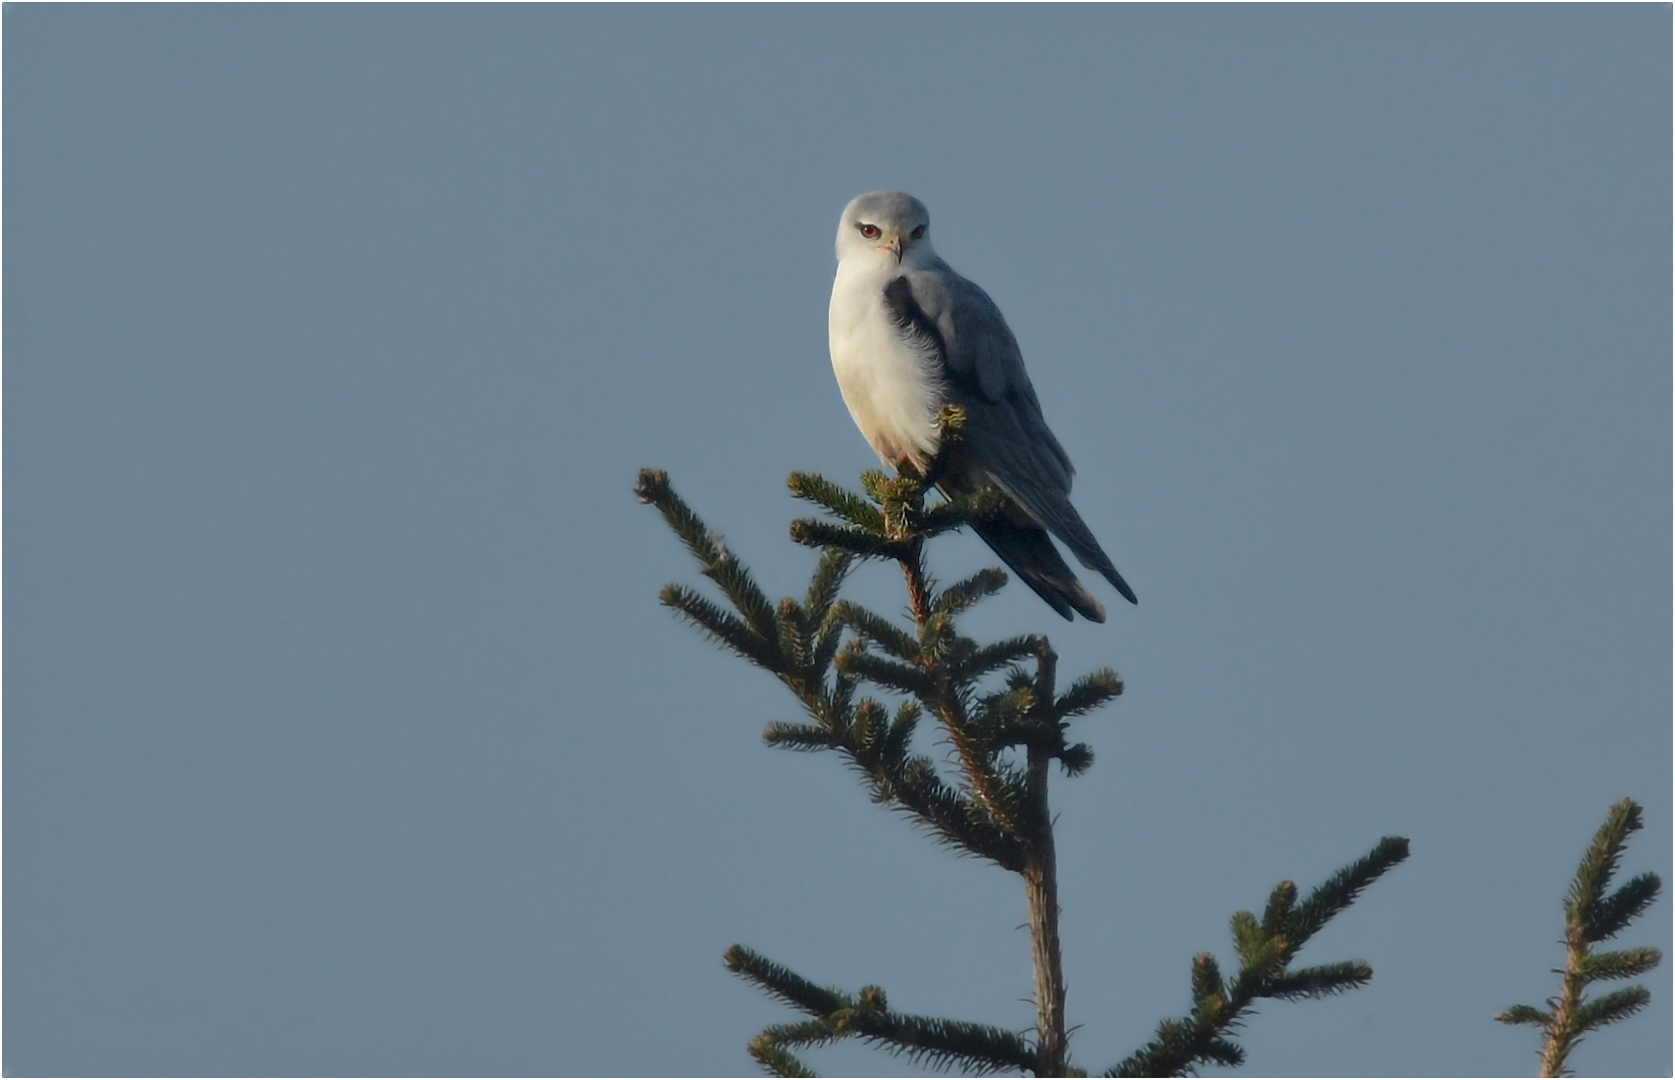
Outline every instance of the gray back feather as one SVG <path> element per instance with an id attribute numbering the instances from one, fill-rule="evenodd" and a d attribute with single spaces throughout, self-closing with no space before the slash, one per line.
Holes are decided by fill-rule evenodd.
<path id="1" fill-rule="evenodd" d="M 1074 470 L 1064 449 L 1046 425 L 1037 396 L 1026 373 L 1017 340 L 988 294 L 938 260 L 930 267 L 908 271 L 901 279 L 908 288 L 889 298 L 893 310 L 903 300 L 916 307 L 920 319 L 935 329 L 951 402 L 965 407 L 970 418 L 965 434 L 978 461 L 995 468 L 994 482 L 1010 495 L 1012 486 L 1042 486 L 1058 494 L 1068 494 Z"/>
<path id="2" fill-rule="evenodd" d="M 896 328 L 916 349 L 941 359 L 948 401 L 967 410 L 965 474 L 948 477 L 953 488 L 962 491 L 988 483 L 1000 489 L 1040 525 L 1064 541 L 1081 562 L 1118 584 L 1120 576 L 1068 499 L 1074 470 L 1065 450 L 1047 426 L 1038 399 L 1026 373 L 1018 343 L 997 306 L 983 290 L 938 260 L 924 267 L 909 270 L 885 287 L 885 300 Z M 1130 595 L 1125 582 L 1118 589 Z"/>

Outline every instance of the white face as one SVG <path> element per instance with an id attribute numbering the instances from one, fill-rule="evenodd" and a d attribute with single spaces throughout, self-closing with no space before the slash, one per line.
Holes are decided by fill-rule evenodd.
<path id="1" fill-rule="evenodd" d="M 871 257 L 899 264 L 915 255 L 930 254 L 928 211 L 920 201 L 905 193 L 885 191 L 862 195 L 851 202 L 841 217 L 837 241 L 837 254 L 840 261 L 855 256 Z"/>

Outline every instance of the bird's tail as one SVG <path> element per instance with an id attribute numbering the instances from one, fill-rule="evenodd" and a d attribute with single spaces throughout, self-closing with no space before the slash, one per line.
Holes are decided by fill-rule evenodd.
<path id="1" fill-rule="evenodd" d="M 1081 536 L 1061 536 L 1084 565 L 1104 576 L 1119 593 L 1132 604 L 1138 604 L 1137 595 L 1119 573 L 1078 516 L 1075 522 L 1081 526 Z"/>
<path id="2" fill-rule="evenodd" d="M 1001 489 L 1031 517 L 1060 539 L 1082 566 L 1098 573 L 1131 604 L 1141 603 L 1105 552 L 1064 492 L 1049 492 L 1039 486 L 1021 486 L 1003 483 L 1001 477 L 989 476 L 988 481 Z M 1052 551 L 1054 562 L 1072 582 L 1076 579 L 1057 551 Z M 1044 533 L 1042 544 L 1048 549 L 1053 549 Z M 1087 591 L 1078 583 L 1076 587 L 1087 597 Z M 1033 586 L 1039 594 L 1040 588 Z"/>
<path id="3" fill-rule="evenodd" d="M 1084 566 L 1101 574 L 1130 603 L 1138 604 L 1136 594 L 1116 569 L 1069 500 L 1062 492 L 1052 496 L 1039 488 L 1003 484 L 995 477 L 994 482 L 1026 512 L 1066 545 Z"/>
<path id="4" fill-rule="evenodd" d="M 1105 622 L 1104 607 L 1083 586 L 1059 553 L 1047 531 L 1032 524 L 1019 524 L 1002 517 L 992 517 L 973 523 L 973 529 L 1015 573 L 1065 619 L 1073 620 L 1073 611 L 1094 622 Z M 1127 596 L 1133 597 L 1119 577 L 1112 582 Z"/>

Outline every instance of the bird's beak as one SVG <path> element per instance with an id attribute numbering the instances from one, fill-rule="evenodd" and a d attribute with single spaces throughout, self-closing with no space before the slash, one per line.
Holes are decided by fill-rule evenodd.
<path id="1" fill-rule="evenodd" d="M 903 245 L 902 238 L 898 235 L 893 235 L 884 246 L 893 254 L 899 263 L 902 257 Z"/>

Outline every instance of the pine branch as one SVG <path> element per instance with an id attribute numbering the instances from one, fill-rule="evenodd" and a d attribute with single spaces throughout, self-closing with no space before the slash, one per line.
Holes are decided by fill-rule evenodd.
<path id="1" fill-rule="evenodd" d="M 882 534 L 883 528 L 883 516 L 878 506 L 817 474 L 794 471 L 788 478 L 788 486 L 795 497 L 816 503 L 829 511 L 834 515 L 866 532 Z"/>
<path id="2" fill-rule="evenodd" d="M 1055 715 L 1062 720 L 1084 714 L 1100 707 L 1122 694 L 1124 687 L 1122 680 L 1115 671 L 1105 668 L 1082 676 L 1056 701 L 1054 708 Z"/>
<path id="3" fill-rule="evenodd" d="M 1517 1005 L 1497 1016 L 1495 1020 L 1510 1025 L 1518 1025 L 1522 1024 L 1546 1028 L 1552 1021 L 1551 1014 L 1531 1006 L 1525 1005 Z"/>
<path id="4" fill-rule="evenodd" d="M 754 984 L 764 992 L 786 1004 L 815 1016 L 824 1016 L 849 1006 L 849 998 L 841 990 L 819 986 L 741 945 L 733 945 L 724 955 L 724 963 L 729 971 Z"/>
<path id="5" fill-rule="evenodd" d="M 1067 777 L 1079 776 L 1090 768 L 1094 760 L 1094 752 L 1086 743 L 1078 743 L 1068 746 L 1058 754 L 1058 759 Z"/>
<path id="6" fill-rule="evenodd" d="M 778 628 L 774 606 L 751 576 L 747 568 L 729 551 L 723 548 L 721 558 L 701 571 L 716 582 L 725 596 L 733 603 L 753 631 L 765 639 L 772 640 L 776 635 Z"/>
<path id="7" fill-rule="evenodd" d="M 860 767 L 876 771 L 879 743 L 888 723 L 889 713 L 884 704 L 873 698 L 864 698 L 858 703 L 844 732 L 844 749 L 853 756 Z"/>
<path id="8" fill-rule="evenodd" d="M 826 612 L 837 602 L 840 590 L 854 564 L 852 559 L 845 552 L 829 551 L 823 554 L 809 587 L 805 604 L 810 612 Z"/>
<path id="9" fill-rule="evenodd" d="M 994 821 L 985 808 L 972 799 L 951 788 L 938 777 L 928 758 L 916 757 L 908 760 L 897 775 L 890 778 L 889 798 L 910 811 L 938 841 L 950 847 L 981 856 L 1010 871 L 1020 872 L 1024 864 L 1023 846 L 1017 837 Z"/>
<path id="10" fill-rule="evenodd" d="M 1604 902 L 1605 892 L 1618 867 L 1629 834 L 1640 829 L 1643 825 L 1641 808 L 1631 800 L 1625 799 L 1612 806 L 1606 818 L 1585 852 L 1567 895 L 1567 913 L 1579 924 L 1588 942 L 1600 940 L 1595 916 L 1597 907 Z"/>
<path id="11" fill-rule="evenodd" d="M 702 566 L 710 565 L 721 558 L 721 546 L 718 538 L 713 535 L 688 505 L 675 494 L 664 470 L 642 469 L 638 476 L 635 493 L 641 503 L 655 506 L 672 530 Z"/>
<path id="12" fill-rule="evenodd" d="M 891 767 L 898 766 L 906 760 L 907 749 L 923 713 L 922 707 L 915 702 L 908 701 L 899 706 L 889 732 L 879 748 L 880 764 Z"/>
<path id="13" fill-rule="evenodd" d="M 857 685 L 854 680 L 840 673 L 835 673 L 825 693 L 805 692 L 804 707 L 823 724 L 835 731 L 841 731 L 854 707 L 853 696 Z"/>
<path id="14" fill-rule="evenodd" d="M 1644 946 L 1621 950 L 1586 954 L 1576 966 L 1576 976 L 1585 983 L 1638 977 L 1656 968 L 1663 958 L 1659 949 Z"/>
<path id="15" fill-rule="evenodd" d="M 816 519 L 796 519 L 789 528 L 792 541 L 805 546 L 839 550 L 856 557 L 892 557 L 898 546 L 893 540 L 853 526 L 836 525 Z"/>
<path id="16" fill-rule="evenodd" d="M 1035 699 L 1032 687 L 1025 685 L 987 695 L 975 702 L 969 711 L 968 729 L 974 741 L 978 742 L 986 752 L 993 752 L 1039 740 L 1046 733 L 1031 711 Z"/>
<path id="17" fill-rule="evenodd" d="M 975 646 L 967 653 L 952 655 L 948 661 L 950 676 L 963 682 L 976 680 L 1037 654 L 1044 639 L 1035 634 L 1026 634 L 982 646 Z"/>
<path id="18" fill-rule="evenodd" d="M 781 668 L 785 673 L 802 675 L 808 672 L 813 650 L 812 643 L 813 629 L 801 606 L 790 598 L 784 598 L 779 605 L 775 622 L 778 633 L 778 646 Z"/>
<path id="19" fill-rule="evenodd" d="M 727 548 L 719 533 L 709 530 L 702 521 L 671 488 L 665 471 L 646 469 L 641 471 L 635 491 L 641 501 L 655 506 L 698 562 L 702 573 L 716 581 L 729 600 L 733 602 L 754 632 L 765 638 L 772 638 L 775 632 L 772 605 L 751 578 L 748 571 Z"/>
<path id="20" fill-rule="evenodd" d="M 765 743 L 771 746 L 803 751 L 831 750 L 836 744 L 834 735 L 825 728 L 815 725 L 773 722 L 765 729 L 763 737 Z"/>
<path id="21" fill-rule="evenodd" d="M 1271 965 L 1278 955 L 1280 941 L 1265 929 L 1249 911 L 1238 911 L 1231 917 L 1230 924 L 1236 955 L 1243 969 L 1247 971 Z M 1284 882 L 1274 890 L 1276 894 L 1292 883 Z"/>
<path id="22" fill-rule="evenodd" d="M 920 658 L 923 665 L 929 670 L 947 673 L 955 656 L 975 650 L 976 644 L 958 633 L 953 616 L 935 610 L 931 602 L 934 592 L 934 582 L 927 576 L 925 581 L 927 589 L 922 616 L 918 621 Z"/>
<path id="23" fill-rule="evenodd" d="M 1295 920 L 1289 928 L 1295 943 L 1287 955 L 1288 959 L 1336 914 L 1349 907 L 1365 888 L 1409 856 L 1409 840 L 1398 837 L 1386 837 L 1368 855 L 1342 870 L 1313 891 L 1298 910 Z"/>
<path id="24" fill-rule="evenodd" d="M 844 1038 L 848 1033 L 840 1029 L 829 1019 L 823 1017 L 814 1019 L 770 1026 L 764 1029 L 758 1039 L 781 1048 L 787 1047 L 808 1048 L 824 1046 Z"/>
<path id="25" fill-rule="evenodd" d="M 1213 954 L 1201 953 L 1194 957 L 1190 981 L 1192 998 L 1195 1002 L 1204 1001 L 1223 1000 L 1226 996 L 1226 988 L 1220 972 L 1220 967 Z"/>
<path id="26" fill-rule="evenodd" d="M 1275 887 L 1264 910 L 1260 926 L 1268 937 L 1287 937 L 1295 908 L 1297 896 L 1297 888 L 1294 882 L 1286 880 Z"/>
<path id="27" fill-rule="evenodd" d="M 1034 1059 L 1033 1049 L 1020 1035 L 993 1026 L 932 1018 L 887 1013 L 856 1025 L 857 1034 L 892 1053 L 915 1063 L 941 1069 L 960 1069 L 968 1075 L 987 1075 L 1007 1069 L 1031 1069 Z"/>
<path id="28" fill-rule="evenodd" d="M 764 1034 L 751 1041 L 747 1050 L 769 1076 L 797 1078 L 811 1078 L 819 1075 L 803 1065 L 801 1061 L 774 1043 L 770 1036 Z"/>
<path id="29" fill-rule="evenodd" d="M 779 669 L 780 663 L 776 640 L 766 640 L 738 618 L 722 610 L 711 601 L 686 586 L 671 583 L 661 592 L 661 601 L 703 632 L 714 642 L 730 649 L 756 665 L 772 671 Z"/>
<path id="30" fill-rule="evenodd" d="M 741 562 L 728 549 L 718 533 L 711 530 L 672 489 L 663 470 L 641 470 L 635 490 L 641 501 L 655 506 L 700 565 L 700 572 L 714 580 L 728 600 L 732 602 L 749 633 L 743 633 L 732 616 L 725 616 L 713 604 L 683 586 L 668 586 L 663 593 L 663 600 L 721 642 L 759 665 L 773 669 L 777 662 L 771 642 L 776 642 L 780 632 L 772 605 Z"/>
<path id="31" fill-rule="evenodd" d="M 923 699 L 934 695 L 935 688 L 931 677 L 921 668 L 876 656 L 858 644 L 842 650 L 837 659 L 838 670 L 849 676 L 866 680 L 891 690 Z"/>
<path id="32" fill-rule="evenodd" d="M 751 1044 L 751 1056 L 775 1075 L 813 1075 L 784 1048 L 824 1045 L 842 1038 L 857 1037 L 916 1063 L 943 1069 L 959 1069 L 967 1075 L 986 1075 L 1005 1069 L 1028 1069 L 1033 1061 L 1033 1048 L 1019 1035 L 993 1026 L 891 1012 L 883 990 L 867 986 L 855 995 L 817 985 L 737 944 L 724 957 L 728 969 L 773 996 L 814 1016 L 812 1020 L 768 1027 Z"/>
<path id="33" fill-rule="evenodd" d="M 1213 956 L 1206 953 L 1194 958 L 1191 985 L 1194 1008 L 1187 1018 L 1161 1021 L 1153 1040 L 1104 1075 L 1126 1077 L 1187 1075 L 1204 1064 L 1238 1065 L 1243 1061 L 1243 1051 L 1229 1038 L 1256 999 L 1294 1000 L 1344 992 L 1371 980 L 1371 967 L 1360 961 L 1340 962 L 1290 971 L 1289 964 L 1308 939 L 1336 914 L 1351 905 L 1362 889 L 1408 856 L 1408 840 L 1386 837 L 1371 853 L 1335 874 L 1298 907 L 1296 886 L 1287 880 L 1273 890 L 1260 922 L 1251 912 L 1237 912 L 1230 922 L 1236 951 L 1242 966 L 1230 983 L 1223 979 Z"/>
<path id="34" fill-rule="evenodd" d="M 813 670 L 823 673 L 829 669 L 839 648 L 845 626 L 840 613 L 840 605 L 833 605 L 827 609 L 816 630 L 813 645 L 811 661 Z"/>
<path id="35" fill-rule="evenodd" d="M 914 636 L 883 617 L 857 604 L 844 602 L 837 607 L 842 619 L 849 628 L 897 659 L 908 662 L 920 660 L 920 645 Z"/>
<path id="36" fill-rule="evenodd" d="M 1261 996 L 1283 1000 L 1298 1000 L 1322 997 L 1346 992 L 1369 983 L 1373 973 L 1369 965 L 1357 960 L 1316 966 L 1285 974 L 1272 979 Z"/>
<path id="37" fill-rule="evenodd" d="M 1203 1047 L 1200 1055 L 1206 1063 L 1228 1067 L 1237 1067 L 1244 1064 L 1245 1056 L 1243 1048 L 1227 1039 L 1216 1038 L 1211 1040 Z"/>
<path id="38" fill-rule="evenodd" d="M 923 710 L 914 702 L 903 702 L 892 721 L 879 703 L 868 698 L 852 705 L 849 699 L 853 684 L 840 675 L 828 693 L 803 692 L 804 707 L 820 721 L 818 726 L 772 722 L 764 732 L 764 741 L 773 746 L 803 751 L 838 749 L 866 780 L 874 801 L 906 812 L 938 842 L 959 852 L 978 855 L 1008 869 L 1015 869 L 1020 859 L 1017 841 L 980 806 L 942 781 L 928 758 L 907 756 L 906 749 Z"/>
<path id="39" fill-rule="evenodd" d="M 1656 899 L 1662 882 L 1652 873 L 1638 874 L 1613 894 L 1606 895 L 1626 847 L 1627 837 L 1643 825 L 1642 808 L 1630 798 L 1613 805 L 1585 852 L 1565 897 L 1567 957 L 1559 996 L 1547 1000 L 1548 1010 L 1518 1004 L 1494 1018 L 1508 1025 L 1527 1024 L 1545 1030 L 1541 1076 L 1567 1076 L 1567 1059 L 1585 1033 L 1630 1017 L 1650 1003 L 1650 993 L 1642 985 L 1629 986 L 1588 1000 L 1584 990 L 1594 982 L 1637 977 L 1655 968 L 1663 958 L 1657 948 L 1641 947 L 1597 953 L 1590 946 L 1615 936 Z"/>
<path id="40" fill-rule="evenodd" d="M 1660 878 L 1648 872 L 1636 876 L 1626 883 L 1615 893 L 1590 906 L 1585 931 L 1587 940 L 1592 944 L 1612 938 L 1655 901 L 1661 888 Z"/>
<path id="41" fill-rule="evenodd" d="M 993 567 L 982 570 L 942 590 L 933 601 L 932 606 L 935 613 L 952 616 L 962 614 L 980 601 L 998 592 L 1009 581 L 1005 572 Z"/>
<path id="42" fill-rule="evenodd" d="M 1613 991 L 1587 1002 L 1578 1009 L 1574 1016 L 1574 1025 L 1580 1032 L 1588 1032 L 1629 1017 L 1643 1009 L 1650 1002 L 1651 994 L 1644 986 L 1636 985 Z"/>

